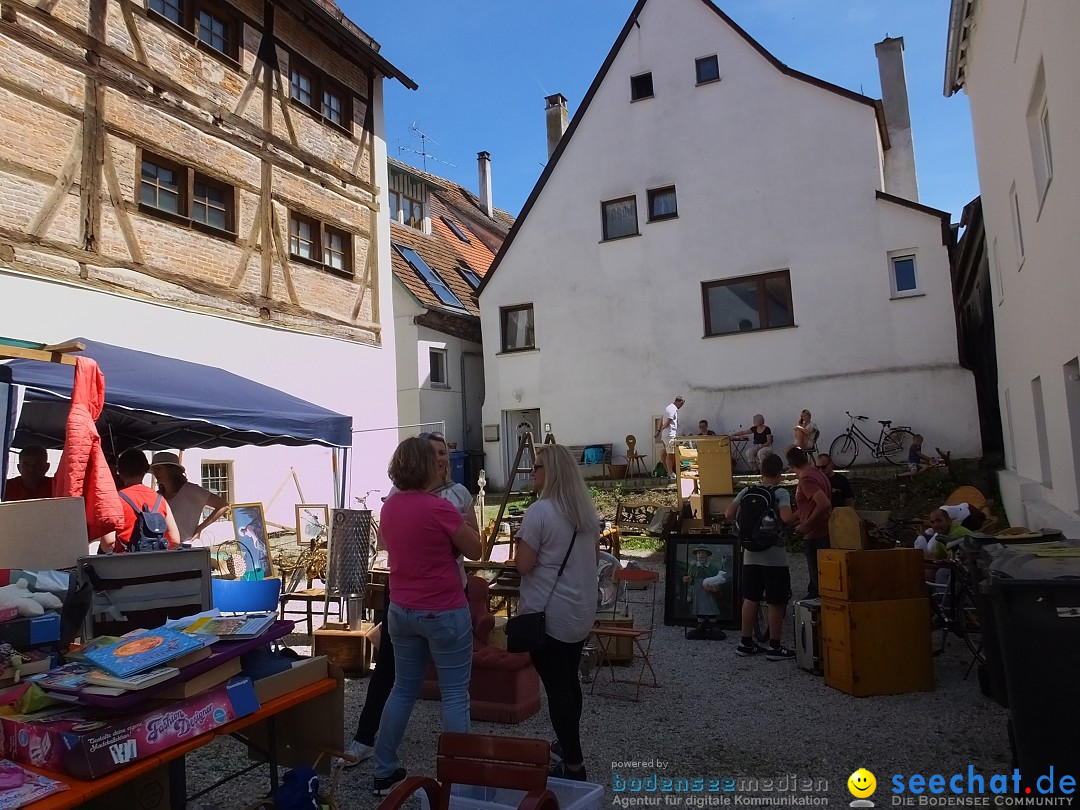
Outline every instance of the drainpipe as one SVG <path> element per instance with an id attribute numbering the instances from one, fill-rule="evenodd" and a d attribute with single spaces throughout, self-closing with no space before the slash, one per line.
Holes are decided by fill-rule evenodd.
<path id="1" fill-rule="evenodd" d="M 465 376 L 465 364 L 467 356 L 477 357 L 482 360 L 483 356 L 482 352 L 468 351 L 461 351 L 460 364 L 461 393 L 462 415 L 462 437 L 467 449 L 468 441 L 467 402 Z"/>

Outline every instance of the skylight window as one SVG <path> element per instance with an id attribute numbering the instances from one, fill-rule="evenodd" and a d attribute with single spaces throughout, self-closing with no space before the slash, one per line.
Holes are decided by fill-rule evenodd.
<path id="1" fill-rule="evenodd" d="M 394 247 L 410 265 L 423 279 L 439 300 L 444 305 L 461 309 L 465 309 L 464 305 L 449 288 L 437 272 L 433 269 L 413 249 L 394 243 Z"/>
<path id="2" fill-rule="evenodd" d="M 453 219 L 452 219 L 444 215 L 439 217 L 453 233 L 463 242 L 467 244 L 471 244 L 471 240 L 469 238 Z"/>
<path id="3" fill-rule="evenodd" d="M 480 278 L 472 268 L 466 262 L 460 262 L 458 269 L 461 275 L 474 291 L 478 288 L 481 282 Z"/>

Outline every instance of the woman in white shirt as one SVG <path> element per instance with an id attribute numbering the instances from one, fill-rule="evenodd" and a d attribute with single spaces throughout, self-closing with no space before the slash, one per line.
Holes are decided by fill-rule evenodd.
<path id="1" fill-rule="evenodd" d="M 151 470 L 159 485 L 159 490 L 167 502 L 179 528 L 181 543 L 199 539 L 202 531 L 220 518 L 228 509 L 228 502 L 219 496 L 194 483 L 189 482 L 177 454 L 170 452 L 158 452 L 151 459 Z M 210 515 L 203 520 L 202 515 L 205 508 L 211 508 Z"/>

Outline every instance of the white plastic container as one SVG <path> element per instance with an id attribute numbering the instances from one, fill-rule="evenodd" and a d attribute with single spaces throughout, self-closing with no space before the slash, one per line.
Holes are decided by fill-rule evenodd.
<path id="1" fill-rule="evenodd" d="M 516 810 L 522 799 L 527 795 L 527 791 L 468 785 L 455 785 L 452 794 L 449 806 L 451 810 Z M 555 794 L 561 810 L 599 810 L 601 799 L 604 793 L 603 786 L 595 783 L 575 781 L 549 777 L 548 788 Z M 421 790 L 417 794 L 420 798 L 422 810 L 430 810 L 425 793 Z"/>

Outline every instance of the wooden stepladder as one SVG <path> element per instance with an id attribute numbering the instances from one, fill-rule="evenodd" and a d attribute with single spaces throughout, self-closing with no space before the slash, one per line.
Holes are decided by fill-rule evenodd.
<path id="1" fill-rule="evenodd" d="M 514 491 L 512 485 L 518 475 L 530 475 L 533 469 L 531 462 L 529 466 L 521 466 L 527 449 L 529 461 L 534 462 L 536 456 L 534 440 L 531 431 L 526 431 L 521 435 L 516 453 L 509 473 L 508 484 L 502 497 L 490 536 L 485 541 L 481 560 L 490 560 L 493 549 L 497 542 L 499 527 L 504 517 L 510 499 Z M 548 433 L 544 440 L 543 444 L 556 444 L 554 434 Z M 513 540 L 511 534 L 511 539 L 507 541 L 511 544 L 511 553 L 509 557 L 513 558 Z"/>

